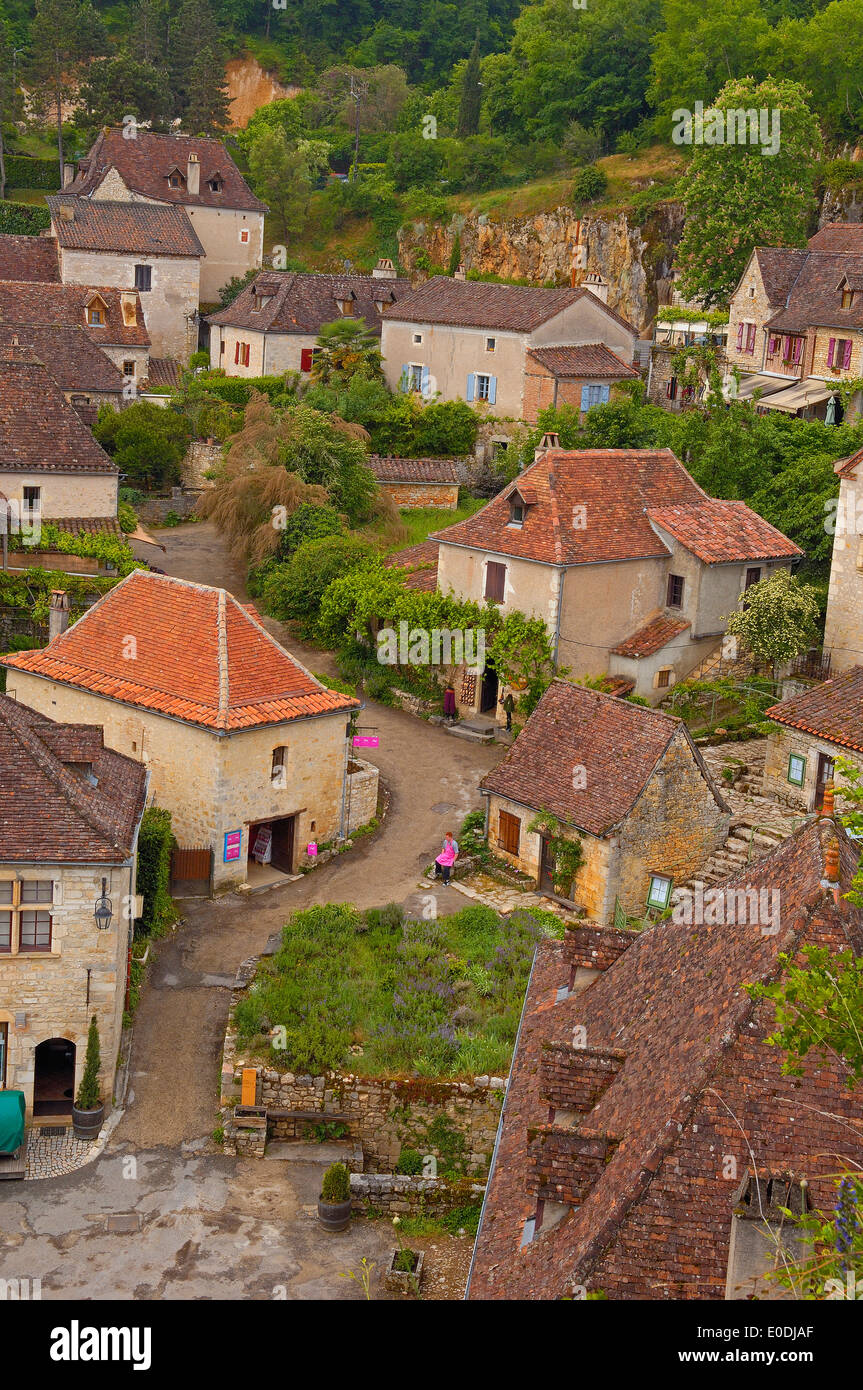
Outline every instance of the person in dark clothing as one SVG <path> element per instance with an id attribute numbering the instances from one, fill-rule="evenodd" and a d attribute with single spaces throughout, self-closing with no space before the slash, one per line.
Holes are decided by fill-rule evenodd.
<path id="1" fill-rule="evenodd" d="M 451 721 L 457 717 L 457 711 L 454 686 L 453 688 L 452 682 L 448 683 L 444 693 L 443 704 L 444 717 Z"/>
<path id="2" fill-rule="evenodd" d="M 501 699 L 501 705 L 506 715 L 506 727 L 507 731 L 511 731 L 512 727 L 512 717 L 515 707 L 515 701 L 511 692 Z"/>

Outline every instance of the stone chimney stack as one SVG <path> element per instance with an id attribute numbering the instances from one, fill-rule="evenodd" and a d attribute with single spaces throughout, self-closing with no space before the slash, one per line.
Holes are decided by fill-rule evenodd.
<path id="1" fill-rule="evenodd" d="M 51 590 L 49 610 L 49 644 L 65 632 L 69 626 L 70 603 L 69 595 L 65 590 Z"/>
<path id="2" fill-rule="evenodd" d="M 74 180 L 76 171 L 74 163 L 68 162 L 64 162 L 62 174 L 62 189 L 67 188 Z"/>
<path id="3" fill-rule="evenodd" d="M 556 450 L 560 448 L 560 443 L 559 434 L 552 432 L 548 432 L 543 435 L 535 451 L 534 462 L 539 461 L 549 450 Z"/>
<path id="4" fill-rule="evenodd" d="M 61 220 L 68 222 L 74 222 L 75 218 L 75 210 L 74 203 L 70 201 L 59 204 L 59 215 Z"/>
<path id="5" fill-rule="evenodd" d="M 590 272 L 584 279 L 581 287 L 588 290 L 592 293 L 603 303 L 607 304 L 608 300 L 609 288 L 608 282 L 604 280 L 602 276 L 595 272 Z"/>
<path id="6" fill-rule="evenodd" d="M 187 192 L 193 196 L 197 196 L 200 191 L 200 163 L 197 155 L 193 152 L 189 154 L 187 169 Z"/>
<path id="7" fill-rule="evenodd" d="M 381 257 L 372 272 L 372 278 L 379 279 L 392 279 L 397 278 L 397 273 L 393 262 L 390 258 Z"/>
<path id="8" fill-rule="evenodd" d="M 454 273 L 453 278 L 457 280 L 464 281 L 466 280 L 466 272 L 465 265 L 461 262 Z"/>

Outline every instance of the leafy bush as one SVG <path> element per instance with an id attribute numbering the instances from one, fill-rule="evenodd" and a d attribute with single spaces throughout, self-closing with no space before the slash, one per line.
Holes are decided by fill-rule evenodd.
<path id="1" fill-rule="evenodd" d="M 146 488 L 160 488 L 179 482 L 181 464 L 192 435 L 192 427 L 185 417 L 170 409 L 165 409 L 150 402 L 138 400 L 119 412 L 109 405 L 101 406 L 93 432 L 97 440 L 112 456 L 120 470 Z"/>
<path id="2" fill-rule="evenodd" d="M 57 191 L 60 187 L 59 163 L 57 159 L 5 154 L 6 188 L 50 190 Z"/>
<path id="3" fill-rule="evenodd" d="M 370 543 L 358 536 L 345 534 L 304 541 L 287 562 L 268 567 L 260 587 L 261 606 L 266 613 L 280 621 L 299 620 L 310 635 L 315 634 L 322 596 L 332 581 L 371 561 L 373 552 Z"/>
<path id="4" fill-rule="evenodd" d="M 347 1201 L 350 1196 L 350 1176 L 349 1171 L 343 1163 L 334 1163 L 327 1168 L 323 1175 L 321 1187 L 321 1200 L 326 1203 L 337 1204 Z"/>
<path id="5" fill-rule="evenodd" d="M 136 927 L 140 935 L 158 936 L 173 918 L 174 910 L 170 892 L 171 853 L 174 842 L 170 810 L 150 806 L 143 813 L 138 840 L 137 863 L 137 890 L 143 897 L 143 913 Z"/>
<path id="6" fill-rule="evenodd" d="M 331 506 L 319 506 L 309 503 L 303 503 L 288 517 L 282 536 L 282 549 L 287 556 L 293 554 L 304 542 L 342 533 L 344 529 L 344 522 L 339 513 Z"/>
<path id="7" fill-rule="evenodd" d="M 423 1168 L 423 1156 L 418 1150 L 411 1148 L 402 1148 L 395 1170 L 398 1174 L 410 1176 L 420 1175 Z"/>
<path id="8" fill-rule="evenodd" d="M 572 199 L 574 203 L 592 202 L 604 195 L 607 190 L 608 181 L 604 172 L 595 165 L 584 167 L 577 175 L 573 183 Z"/>
<path id="9" fill-rule="evenodd" d="M 182 519 L 176 511 L 172 509 L 165 514 L 162 525 L 168 528 L 173 528 L 182 524 Z"/>
<path id="10" fill-rule="evenodd" d="M 138 518 L 134 509 L 129 503 L 119 500 L 118 503 L 118 518 L 121 529 L 125 534 L 129 534 L 136 529 L 138 522 Z"/>
<path id="11" fill-rule="evenodd" d="M 25 204 L 3 201 L 0 205 L 0 234 L 29 235 L 37 236 L 43 231 L 50 228 L 51 222 L 50 212 L 46 206 Z"/>

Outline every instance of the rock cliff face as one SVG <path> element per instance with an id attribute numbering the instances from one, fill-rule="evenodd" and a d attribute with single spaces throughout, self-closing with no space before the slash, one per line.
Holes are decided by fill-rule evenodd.
<path id="1" fill-rule="evenodd" d="M 642 331 L 650 323 L 658 303 L 668 300 L 675 248 L 683 230 L 683 209 L 678 203 L 661 203 L 639 226 L 631 225 L 625 213 L 613 219 L 578 218 L 571 209 L 560 207 L 551 212 L 507 220 L 492 220 L 484 216 L 456 217 L 449 226 L 415 223 L 403 229 L 399 236 L 401 262 L 413 278 L 433 266 L 448 266 L 456 234 L 460 241 L 462 261 L 467 269 L 508 279 L 520 279 L 533 284 L 581 284 L 588 273 L 599 272 L 609 284 L 609 305 Z"/>
<path id="2" fill-rule="evenodd" d="M 839 191 L 826 190 L 818 221 L 819 228 L 830 222 L 841 222 L 858 223 L 863 222 L 863 197 L 856 187 Z"/>

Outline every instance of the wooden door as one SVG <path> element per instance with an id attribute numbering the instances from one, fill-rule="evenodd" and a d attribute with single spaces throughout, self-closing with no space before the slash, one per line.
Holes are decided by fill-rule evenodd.
<path id="1" fill-rule="evenodd" d="M 832 780 L 834 775 L 834 761 L 828 754 L 820 753 L 818 760 L 814 809 L 821 810 L 823 803 L 826 784 Z"/>
<path id="2" fill-rule="evenodd" d="M 272 838 L 271 861 L 273 867 L 285 873 L 294 873 L 294 842 L 295 816 L 278 819 L 272 822 Z"/>
<path id="3" fill-rule="evenodd" d="M 554 867 L 555 863 L 550 840 L 543 835 L 541 842 L 540 878 L 539 885 L 540 890 L 550 893 L 554 893 Z"/>

